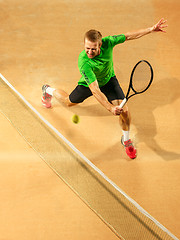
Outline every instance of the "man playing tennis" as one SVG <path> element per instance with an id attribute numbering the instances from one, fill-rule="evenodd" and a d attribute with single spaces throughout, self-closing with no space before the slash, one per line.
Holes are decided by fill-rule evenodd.
<path id="1" fill-rule="evenodd" d="M 162 18 L 158 23 L 151 27 L 133 32 L 129 32 L 124 34 L 106 37 L 102 38 L 102 36 L 100 32 L 96 30 L 90 30 L 85 33 L 84 40 L 84 50 L 79 54 L 78 64 L 79 70 L 82 76 L 79 81 L 77 87 L 72 91 L 70 95 L 61 89 L 52 88 L 48 85 L 43 85 L 42 90 L 43 94 L 42 99 L 42 104 L 47 108 L 51 108 L 51 102 L 52 96 L 61 102 L 68 106 L 72 106 L 82 102 L 89 97 L 93 95 L 102 106 L 109 111 L 114 115 L 119 115 L 119 122 L 122 129 L 123 134 L 122 138 L 122 142 L 125 148 L 127 155 L 133 160 L 136 156 L 136 150 L 129 136 L 130 124 L 131 120 L 127 105 L 122 108 L 118 107 L 125 96 L 119 84 L 114 72 L 113 63 L 113 49 L 116 45 L 124 42 L 128 40 L 138 39 L 143 36 L 153 32 L 166 32 L 162 29 L 168 26 L 163 24 L 167 21 Z"/>

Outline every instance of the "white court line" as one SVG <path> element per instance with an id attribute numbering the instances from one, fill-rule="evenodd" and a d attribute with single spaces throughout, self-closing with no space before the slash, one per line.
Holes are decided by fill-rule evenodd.
<path id="1" fill-rule="evenodd" d="M 180 240 L 175 236 L 167 229 L 154 218 L 146 211 L 136 202 L 131 198 L 122 190 L 111 180 L 99 169 L 88 159 L 70 142 L 55 128 L 43 117 L 41 115 L 23 96 L 10 84 L 4 76 L 0 73 L 0 77 L 20 98 L 41 120 L 58 135 L 73 151 L 77 154 L 91 167 L 97 172 L 110 184 L 127 199 L 143 214 L 156 224 L 159 228 L 165 232 L 171 237 L 175 240 Z"/>

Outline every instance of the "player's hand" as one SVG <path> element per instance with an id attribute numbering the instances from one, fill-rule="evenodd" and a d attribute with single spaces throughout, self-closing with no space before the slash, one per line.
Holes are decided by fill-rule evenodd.
<path id="1" fill-rule="evenodd" d="M 156 24 L 152 27 L 152 31 L 157 32 L 161 31 L 162 32 L 166 32 L 166 31 L 162 29 L 165 28 L 169 25 L 163 25 L 168 21 L 163 19 L 165 18 L 163 18 L 159 20 L 157 24 Z"/>
<path id="2" fill-rule="evenodd" d="M 113 106 L 111 111 L 113 114 L 114 115 L 119 115 L 123 112 L 123 108 L 122 108 L 119 106 Z"/>

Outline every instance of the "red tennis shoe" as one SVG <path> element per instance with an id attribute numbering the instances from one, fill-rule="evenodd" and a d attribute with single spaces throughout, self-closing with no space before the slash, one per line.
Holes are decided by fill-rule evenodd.
<path id="1" fill-rule="evenodd" d="M 42 105 L 47 108 L 51 108 L 51 102 L 52 96 L 47 93 L 46 90 L 46 89 L 51 86 L 48 85 L 43 85 L 42 88 L 42 94 L 43 92 L 42 101 Z"/>
<path id="2" fill-rule="evenodd" d="M 131 159 L 132 159 L 136 158 L 136 154 L 137 152 L 134 146 L 133 145 L 132 141 L 131 140 L 130 138 L 128 141 L 124 141 L 123 138 L 124 138 L 122 135 L 121 142 L 124 147 L 125 147 L 126 153 Z"/>

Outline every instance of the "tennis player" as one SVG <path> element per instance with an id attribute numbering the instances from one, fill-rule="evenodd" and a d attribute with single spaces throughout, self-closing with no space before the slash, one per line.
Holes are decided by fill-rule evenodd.
<path id="1" fill-rule="evenodd" d="M 117 44 L 124 43 L 125 41 L 137 39 L 150 33 L 155 32 L 165 32 L 164 29 L 168 26 L 163 24 L 167 21 L 162 18 L 158 23 L 151 27 L 133 32 L 112 36 L 102 38 L 102 36 L 100 32 L 96 30 L 90 30 L 85 33 L 84 40 L 84 49 L 79 55 L 78 64 L 79 70 L 82 76 L 79 81 L 76 87 L 70 94 L 70 95 L 61 89 L 57 89 L 53 88 L 48 85 L 43 85 L 42 90 L 43 94 L 42 99 L 42 103 L 46 108 L 50 108 L 51 104 L 52 96 L 61 102 L 68 106 L 72 106 L 83 102 L 84 100 L 93 95 L 102 106 L 114 115 L 119 115 L 119 122 L 123 133 L 121 141 L 125 148 L 127 155 L 132 159 L 136 158 L 137 153 L 135 148 L 129 136 L 131 118 L 128 110 L 127 103 L 123 108 L 123 109 L 119 107 L 119 105 L 125 96 L 116 77 L 113 66 L 113 49 Z"/>

